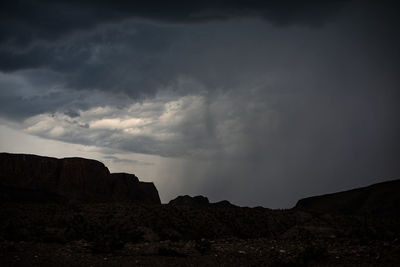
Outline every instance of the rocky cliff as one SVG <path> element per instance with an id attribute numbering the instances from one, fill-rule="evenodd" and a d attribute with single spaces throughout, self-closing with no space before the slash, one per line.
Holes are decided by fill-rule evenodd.
<path id="1" fill-rule="evenodd" d="M 155 186 L 152 182 L 140 182 L 138 178 L 134 174 L 120 173 L 111 173 L 112 183 L 113 200 L 119 202 L 131 201 L 149 203 L 156 203 L 160 204 L 160 199 L 157 190 Z"/>
<path id="2" fill-rule="evenodd" d="M 69 158 L 59 159 L 34 155 L 18 154 L 0 153 L 0 201 L 33 201 L 37 202 L 58 201 L 99 202 L 137 202 L 153 204 L 160 204 L 160 200 L 158 192 L 153 183 L 141 182 L 135 175 L 122 173 L 111 174 L 108 169 L 99 161 L 80 158 Z"/>

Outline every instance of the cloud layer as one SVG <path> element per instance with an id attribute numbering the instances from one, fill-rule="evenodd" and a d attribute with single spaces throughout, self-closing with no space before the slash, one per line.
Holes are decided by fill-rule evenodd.
<path id="1" fill-rule="evenodd" d="M 120 21 L 131 17 L 135 17 L 170 23 L 197 23 L 212 20 L 218 20 L 245 17 L 258 17 L 279 25 L 298 24 L 311 24 L 324 22 L 338 11 L 343 4 L 336 1 L 321 3 L 317 1 L 309 1 L 305 2 L 291 1 L 284 2 L 274 1 L 267 2 L 263 1 L 193 1 L 189 2 L 179 1 L 148 1 L 136 2 L 113 0 L 115 1 L 96 1 L 88 0 L 76 2 L 59 0 L 55 1 L 38 0 L 32 1 L 2 1 L 0 8 L 1 14 L 0 42 L 4 43 L 11 42 L 16 45 L 25 46 L 40 39 L 53 40 L 75 31 L 91 29 L 101 24 Z"/>

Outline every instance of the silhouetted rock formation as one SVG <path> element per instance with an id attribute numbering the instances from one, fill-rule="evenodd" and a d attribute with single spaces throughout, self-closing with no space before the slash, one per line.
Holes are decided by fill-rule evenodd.
<path id="1" fill-rule="evenodd" d="M 223 200 L 218 202 L 212 203 L 210 203 L 214 206 L 219 207 L 227 207 L 225 208 L 232 207 L 236 207 L 238 206 L 234 205 L 228 201 L 227 200 Z"/>
<path id="2" fill-rule="evenodd" d="M 352 214 L 366 214 L 400 216 L 400 179 L 376 184 L 365 187 L 336 193 L 306 198 L 299 200 L 295 207 L 297 209 L 313 211 L 323 213 Z"/>
<path id="3" fill-rule="evenodd" d="M 156 203 L 161 204 L 157 189 L 152 182 L 140 182 L 138 178 L 134 174 L 120 173 L 111 173 L 112 183 L 112 195 L 114 201 L 123 201 L 121 202 L 132 201 L 150 203 Z"/>
<path id="4" fill-rule="evenodd" d="M 209 206 L 218 207 L 222 208 L 237 207 L 229 202 L 229 201 L 225 200 L 214 203 L 210 203 L 207 197 L 201 196 L 202 195 L 192 197 L 188 195 L 183 195 L 185 196 L 179 196 L 168 203 L 169 205 L 178 206 Z"/>
<path id="5" fill-rule="evenodd" d="M 34 155 L 18 154 L 0 153 L 0 201 L 30 201 L 39 202 L 54 201 L 58 202 L 63 201 L 94 202 L 139 202 L 155 204 L 160 204 L 160 199 L 156 188 L 153 183 L 140 182 L 135 175 L 122 173 L 110 174 L 108 169 L 103 163 L 93 160 L 81 158 L 69 158 L 59 159 Z"/>
<path id="6" fill-rule="evenodd" d="M 170 205 L 179 205 L 198 206 L 205 206 L 210 204 L 208 198 L 203 196 L 196 196 L 192 197 L 188 195 L 183 195 L 185 196 L 179 196 L 168 203 Z"/>

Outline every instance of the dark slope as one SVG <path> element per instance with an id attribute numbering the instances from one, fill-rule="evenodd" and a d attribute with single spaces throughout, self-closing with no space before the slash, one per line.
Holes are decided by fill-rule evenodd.
<path id="1" fill-rule="evenodd" d="M 317 196 L 302 199 L 298 201 L 295 207 L 297 209 L 326 213 L 348 214 L 359 215 L 364 214 L 388 216 L 400 216 L 400 180 L 394 180 L 371 185 L 366 187 L 364 187 L 336 193 Z"/>

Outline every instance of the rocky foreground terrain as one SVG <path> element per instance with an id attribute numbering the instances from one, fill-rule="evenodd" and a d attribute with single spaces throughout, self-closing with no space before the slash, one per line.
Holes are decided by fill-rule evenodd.
<path id="1" fill-rule="evenodd" d="M 287 210 L 273 210 L 261 207 L 251 208 L 235 206 L 226 201 L 211 204 L 206 197 L 181 196 L 164 205 L 147 201 L 154 198 L 155 190 L 137 190 L 138 180 L 130 181 L 128 173 L 118 180 L 110 174 L 103 177 L 105 183 L 120 184 L 118 191 L 113 187 L 93 190 L 86 187 L 88 179 L 97 179 L 89 172 L 81 159 L 81 171 L 64 167 L 55 173 L 73 173 L 63 179 L 74 185 L 67 189 L 56 182 L 48 190 L 43 185 L 43 177 L 51 177 L 41 174 L 29 163 L 31 170 L 14 162 L 11 169 L 0 157 L 1 200 L 0 205 L 0 266 L 400 266 L 400 249 L 399 180 L 379 184 L 354 190 L 300 200 L 295 208 Z M 97 190 L 106 190 L 107 194 L 100 202 L 97 198 Z M 115 192 L 125 192 L 124 198 L 115 198 Z M 17 175 L 19 183 L 12 182 L 10 175 Z M 39 164 L 41 173 L 46 168 Z M 47 178 L 47 183 L 51 183 L 53 178 Z M 63 177 L 57 174 L 52 177 Z M 4 158 L 11 159 L 8 154 Z M 30 157 L 24 157 L 29 162 Z"/>

